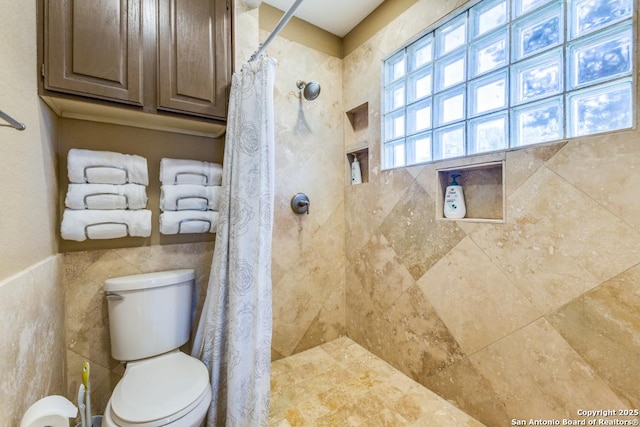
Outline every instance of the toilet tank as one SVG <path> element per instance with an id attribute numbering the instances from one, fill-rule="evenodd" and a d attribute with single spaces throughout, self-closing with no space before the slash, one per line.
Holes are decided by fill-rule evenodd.
<path id="1" fill-rule="evenodd" d="M 176 349 L 187 342 L 190 334 L 192 314 L 192 294 L 195 273 L 193 269 L 183 269 L 134 275 L 107 279 L 103 284 L 107 300 L 112 355 L 116 360 L 129 361 L 150 357 Z"/>

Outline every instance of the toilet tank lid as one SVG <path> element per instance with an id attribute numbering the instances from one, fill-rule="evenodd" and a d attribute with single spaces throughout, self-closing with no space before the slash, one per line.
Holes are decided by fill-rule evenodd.
<path id="1" fill-rule="evenodd" d="M 195 275 L 194 269 L 181 269 L 177 270 L 163 271 L 119 277 L 106 279 L 104 283 L 104 290 L 108 292 L 113 292 L 155 288 L 180 283 L 194 279 Z"/>

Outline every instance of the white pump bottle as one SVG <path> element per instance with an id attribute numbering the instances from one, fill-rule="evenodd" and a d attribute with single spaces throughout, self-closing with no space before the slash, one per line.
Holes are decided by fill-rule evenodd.
<path id="1" fill-rule="evenodd" d="M 458 184 L 456 180 L 461 174 L 454 174 L 451 176 L 452 182 L 446 189 L 444 203 L 444 217 L 451 219 L 460 219 L 465 217 L 466 213 L 466 207 L 464 199 L 464 195 L 462 187 Z"/>
<path id="2" fill-rule="evenodd" d="M 360 164 L 358 160 L 357 156 L 354 152 L 353 157 L 353 161 L 351 167 L 351 178 L 352 184 L 361 184 L 362 182 L 362 178 Z"/>

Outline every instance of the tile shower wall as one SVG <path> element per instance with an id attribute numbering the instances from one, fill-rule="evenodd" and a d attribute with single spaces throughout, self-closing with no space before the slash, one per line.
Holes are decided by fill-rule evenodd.
<path id="1" fill-rule="evenodd" d="M 278 60 L 274 101 L 275 105 L 275 198 L 272 271 L 273 291 L 273 326 L 272 355 L 274 359 L 293 354 L 331 340 L 344 334 L 345 305 L 344 284 L 344 187 L 342 91 L 342 69 L 340 60 L 278 36 L 269 47 L 269 55 Z M 313 101 L 301 100 L 296 85 L 298 80 L 319 82 L 322 89 L 319 97 Z M 290 200 L 298 191 L 307 194 L 310 200 L 310 215 L 297 215 L 291 210 Z M 268 34 L 263 32 L 261 36 L 265 38 Z"/>
<path id="2" fill-rule="evenodd" d="M 0 281 L 0 312 L 3 318 L 0 327 L 0 426 L 4 427 L 17 426 L 28 407 L 41 398 L 50 394 L 64 394 L 65 381 L 64 372 L 65 363 L 63 294 L 61 282 L 61 256 L 53 255 L 19 273 Z"/>
<path id="3" fill-rule="evenodd" d="M 435 221 L 437 173 L 435 164 L 388 171 L 380 171 L 380 75 L 382 59 L 430 24 L 465 2 L 419 2 L 343 60 L 345 112 L 367 101 L 369 106 L 369 183 L 347 187 L 345 199 L 347 333 L 352 339 L 489 426 L 507 425 L 513 419 L 576 417 L 576 410 L 589 408 L 616 409 L 640 406 L 640 374 L 635 366 L 640 358 L 640 202 L 632 196 L 640 186 L 640 133 L 634 130 L 478 157 L 469 162 L 504 159 L 506 163 L 506 224 Z M 445 167 L 456 163 L 450 161 L 436 166 Z"/>

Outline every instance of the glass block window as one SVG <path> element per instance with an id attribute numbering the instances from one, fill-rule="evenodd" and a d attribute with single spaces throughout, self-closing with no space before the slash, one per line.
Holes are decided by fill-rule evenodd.
<path id="1" fill-rule="evenodd" d="M 383 169 L 392 168 L 519 147 L 634 127 L 634 49 L 634 0 L 479 0 L 453 14 L 384 61 L 383 86 Z"/>

